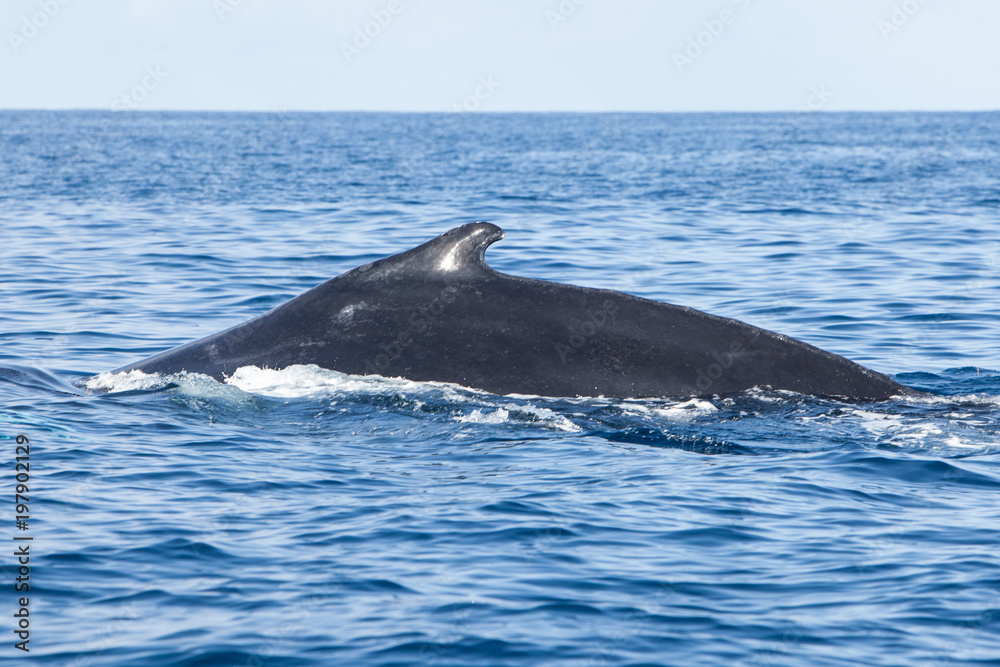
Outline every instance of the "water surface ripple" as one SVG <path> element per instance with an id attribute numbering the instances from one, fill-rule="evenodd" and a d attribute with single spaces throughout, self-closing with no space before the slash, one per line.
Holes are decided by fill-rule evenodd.
<path id="1" fill-rule="evenodd" d="M 438 665 L 1000 665 L 1000 354 L 1000 114 L 409 114 L 0 112 L 0 434 L 8 455 L 3 488 L 13 493 L 15 435 L 31 439 L 30 529 L 17 531 L 11 503 L 6 535 L 31 535 L 31 658 L 44 665 Z M 348 376 L 315 368 L 247 369 L 226 384 L 186 375 L 117 383 L 108 394 L 79 384 L 98 373 L 239 323 L 357 265 L 412 247 L 460 223 L 488 219 L 508 232 L 486 259 L 503 272 L 633 293 L 751 322 L 836 352 L 928 392 L 924 398 L 862 404 L 764 391 L 687 401 L 496 396 L 456 386 Z M 0 660 L 13 659 L 16 559 L 7 555 L 0 607 L 8 620 Z"/>

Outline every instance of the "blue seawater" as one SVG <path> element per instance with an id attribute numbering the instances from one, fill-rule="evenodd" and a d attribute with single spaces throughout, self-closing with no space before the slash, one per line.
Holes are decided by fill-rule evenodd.
<path id="1" fill-rule="evenodd" d="M 0 411 L 3 566 L 0 660 L 29 656 L 15 646 L 20 596 L 28 597 L 30 657 L 40 665 L 279 666 L 999 665 L 1000 642 L 1000 113 L 634 114 L 119 113 L 0 112 Z M 276 371 L 248 368 L 225 384 L 189 375 L 131 383 L 94 375 L 246 320 L 342 272 L 475 220 L 490 220 L 508 231 L 486 259 L 506 273 L 624 291 L 739 319 L 803 339 L 929 392 L 924 398 L 858 403 L 763 391 L 686 401 L 498 396 L 449 385 L 356 377 L 305 367 Z M 18 435 L 28 438 L 27 507 L 15 508 Z M 14 547 L 30 543 L 29 592 L 14 592 L 21 573 Z"/>

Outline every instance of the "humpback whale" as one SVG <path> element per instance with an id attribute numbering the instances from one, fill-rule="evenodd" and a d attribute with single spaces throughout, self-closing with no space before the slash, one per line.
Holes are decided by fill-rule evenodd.
<path id="1" fill-rule="evenodd" d="M 450 382 L 498 394 L 525 394 L 557 397 L 600 396 L 620 398 L 685 397 L 733 394 L 755 387 L 871 401 L 917 393 L 882 374 L 798 340 L 735 320 L 606 289 L 594 289 L 504 274 L 494 270 L 485 262 L 485 250 L 505 234 L 494 224 L 479 222 L 462 225 L 410 250 L 352 269 L 242 324 L 116 370 L 163 374 L 200 373 L 222 380 L 244 365 L 276 369 L 306 363 L 349 374 Z"/>

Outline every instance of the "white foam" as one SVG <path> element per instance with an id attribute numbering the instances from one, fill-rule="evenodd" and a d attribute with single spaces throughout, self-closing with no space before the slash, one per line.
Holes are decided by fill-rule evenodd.
<path id="1" fill-rule="evenodd" d="M 484 414 L 482 408 L 478 408 L 466 415 L 461 415 L 456 417 L 456 421 L 466 423 L 489 424 L 499 424 L 509 422 L 509 411 L 503 408 L 497 408 L 493 413 Z"/>
<path id="2" fill-rule="evenodd" d="M 103 392 L 120 392 L 140 390 L 151 390 L 163 387 L 170 382 L 168 378 L 155 374 L 148 374 L 138 370 L 132 370 L 123 372 L 105 372 L 87 379 L 83 384 L 88 390 Z"/>
<path id="3" fill-rule="evenodd" d="M 755 386 L 744 391 L 743 395 L 764 403 L 782 403 L 794 398 L 802 397 L 804 395 L 788 390 L 777 390 Z"/>
<path id="4" fill-rule="evenodd" d="M 658 415 L 674 421 L 690 421 L 700 416 L 712 413 L 717 412 L 718 408 L 711 402 L 703 399 L 693 398 L 689 400 L 669 407 L 654 409 L 653 412 Z"/>
<path id="5" fill-rule="evenodd" d="M 268 369 L 253 365 L 238 368 L 225 382 L 246 392 L 281 398 L 294 398 L 318 394 L 341 393 L 357 389 L 360 382 L 352 382 L 349 376 L 334 372 L 324 372 L 319 367 L 310 365 L 296 365 L 280 370 Z"/>
<path id="6" fill-rule="evenodd" d="M 251 365 L 238 368 L 225 382 L 246 392 L 281 398 L 294 398 L 339 395 L 356 393 L 367 394 L 419 394 L 436 393 L 446 400 L 461 401 L 471 394 L 479 393 L 474 390 L 439 382 L 419 382 L 398 378 L 388 378 L 375 375 L 357 376 L 321 368 L 315 365 L 295 365 L 279 370 L 269 369 Z"/>
<path id="7" fill-rule="evenodd" d="M 503 407 L 510 411 L 519 412 L 529 414 L 534 416 L 546 425 L 557 429 L 569 432 L 578 432 L 583 430 L 566 417 L 548 408 L 540 407 L 530 403 L 522 405 L 518 405 L 513 403 L 508 403 Z"/>
<path id="8" fill-rule="evenodd" d="M 544 427 L 571 432 L 579 432 L 583 430 L 567 418 L 550 409 L 541 407 L 531 404 L 519 404 L 509 402 L 497 407 L 491 413 L 489 407 L 475 408 L 470 414 L 462 414 L 455 417 L 456 421 L 464 423 L 491 424 L 518 423 L 539 423 Z M 530 419 L 525 417 L 534 417 Z"/>
<path id="9" fill-rule="evenodd" d="M 936 405 L 960 403 L 965 404 L 992 405 L 1000 406 L 1000 396 L 996 395 L 982 394 L 966 394 L 962 395 L 931 395 L 909 396 L 901 398 L 909 403 L 928 405 Z"/>
<path id="10" fill-rule="evenodd" d="M 853 410 L 852 414 L 860 418 L 861 426 L 870 432 L 878 435 L 882 435 L 899 429 L 902 425 L 902 417 L 899 415 L 889 415 L 881 413 L 862 410 Z"/>
<path id="11" fill-rule="evenodd" d="M 913 446 L 929 446 L 936 447 L 943 446 L 969 449 L 981 446 L 969 442 L 958 435 L 950 432 L 954 427 L 964 428 L 967 424 L 960 420 L 948 420 L 948 424 L 938 419 L 933 420 L 914 416 L 890 415 L 862 410 L 855 410 L 851 413 L 860 418 L 860 425 L 870 432 L 885 439 L 885 441 L 902 447 Z"/>
<path id="12" fill-rule="evenodd" d="M 932 424 L 923 423 L 925 424 L 915 424 L 900 430 L 893 435 L 894 440 L 911 440 L 922 441 L 930 436 L 944 434 L 943 430 Z"/>
<path id="13" fill-rule="evenodd" d="M 413 381 L 400 378 L 388 378 L 376 375 L 356 376 L 325 369 L 312 365 L 296 365 L 280 370 L 266 369 L 255 366 L 242 367 L 225 380 L 227 384 L 246 392 L 273 397 L 287 398 L 341 396 L 346 394 L 405 395 L 415 401 L 415 409 L 424 404 L 427 399 L 432 398 L 459 405 L 471 403 L 480 406 L 468 413 L 455 416 L 456 421 L 467 423 L 500 424 L 511 422 L 528 422 L 539 423 L 545 427 L 576 433 L 582 429 L 569 419 L 556 411 L 528 402 L 530 397 L 512 396 L 503 397 L 525 400 L 523 404 L 508 400 L 500 404 L 496 395 L 450 383 Z"/>
<path id="14" fill-rule="evenodd" d="M 961 448 L 974 449 L 978 447 L 977 445 L 971 443 L 967 443 L 957 436 L 954 435 L 945 440 L 945 444 L 952 447 Z"/>

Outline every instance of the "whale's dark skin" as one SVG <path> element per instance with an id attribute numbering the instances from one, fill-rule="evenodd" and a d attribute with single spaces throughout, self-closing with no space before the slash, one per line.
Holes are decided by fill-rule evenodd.
<path id="1" fill-rule="evenodd" d="M 297 364 L 311 364 L 345 373 L 450 382 L 495 393 L 553 396 L 678 397 L 732 394 L 756 387 L 865 400 L 879 400 L 917 393 L 886 376 L 792 338 L 726 318 L 608 290 L 587 288 L 501 274 L 488 267 L 483 256 L 487 247 L 505 234 L 489 222 L 463 225 L 413 249 L 348 271 L 264 314 L 235 327 L 117 370 L 169 374 L 183 371 L 206 374 L 220 380 L 247 365 L 278 369 Z"/>

